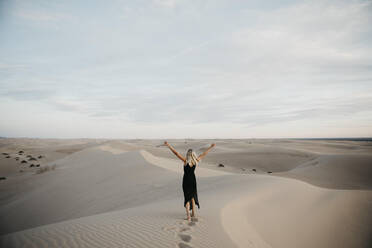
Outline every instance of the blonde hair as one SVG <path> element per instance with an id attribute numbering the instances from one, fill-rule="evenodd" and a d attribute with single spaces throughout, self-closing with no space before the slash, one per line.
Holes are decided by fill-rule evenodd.
<path id="1" fill-rule="evenodd" d="M 192 149 L 188 149 L 186 156 L 186 163 L 187 163 L 191 165 L 197 165 L 198 163 L 197 157 L 195 153 Z"/>

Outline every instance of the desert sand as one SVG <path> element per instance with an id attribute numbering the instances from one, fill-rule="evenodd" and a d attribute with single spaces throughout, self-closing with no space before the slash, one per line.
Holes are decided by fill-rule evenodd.
<path id="1" fill-rule="evenodd" d="M 193 148 L 199 155 L 212 143 L 217 144 L 195 169 L 200 207 L 197 211 L 197 217 L 190 222 L 186 220 L 182 188 L 183 164 L 163 145 L 164 140 L 52 139 L 0 138 L 0 247 L 235 247 L 372 247 L 372 141 L 332 140 L 249 139 L 233 140 L 167 140 L 174 148 L 184 155 L 188 148 Z"/>

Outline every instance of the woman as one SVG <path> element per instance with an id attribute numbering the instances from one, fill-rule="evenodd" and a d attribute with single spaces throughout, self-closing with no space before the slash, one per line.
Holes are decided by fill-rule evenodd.
<path id="1" fill-rule="evenodd" d="M 169 145 L 167 141 L 163 142 L 178 158 L 184 162 L 183 166 L 184 168 L 184 172 L 182 186 L 184 194 L 184 207 L 186 208 L 187 220 L 190 221 L 192 217 L 196 217 L 195 203 L 200 208 L 198 200 L 197 191 L 196 179 L 194 173 L 195 167 L 203 157 L 207 155 L 207 154 L 216 144 L 212 144 L 204 153 L 197 157 L 195 153 L 194 153 L 192 149 L 188 149 L 187 153 L 185 158 L 176 151 L 173 147 Z M 190 217 L 190 204 L 192 208 L 192 213 Z M 191 205 L 190 203 L 191 200 Z"/>

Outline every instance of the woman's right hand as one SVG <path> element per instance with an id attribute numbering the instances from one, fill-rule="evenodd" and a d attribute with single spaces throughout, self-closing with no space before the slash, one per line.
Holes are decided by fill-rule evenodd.
<path id="1" fill-rule="evenodd" d="M 212 146 L 210 147 L 215 147 L 215 143 L 214 143 L 210 145 Z"/>
<path id="2" fill-rule="evenodd" d="M 169 145 L 167 141 L 164 141 L 164 145 L 166 146 L 170 146 Z"/>

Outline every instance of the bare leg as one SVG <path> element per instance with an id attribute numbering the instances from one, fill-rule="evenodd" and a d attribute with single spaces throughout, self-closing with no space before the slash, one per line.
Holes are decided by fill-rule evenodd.
<path id="1" fill-rule="evenodd" d="M 191 217 L 196 217 L 196 210 L 194 209 L 196 209 L 195 205 L 195 201 L 193 197 L 191 200 L 192 204 L 192 212 Z"/>
<path id="2" fill-rule="evenodd" d="M 190 213 L 189 212 L 190 203 L 189 200 L 186 204 L 185 209 L 186 207 L 187 220 L 190 221 L 191 221 Z"/>

